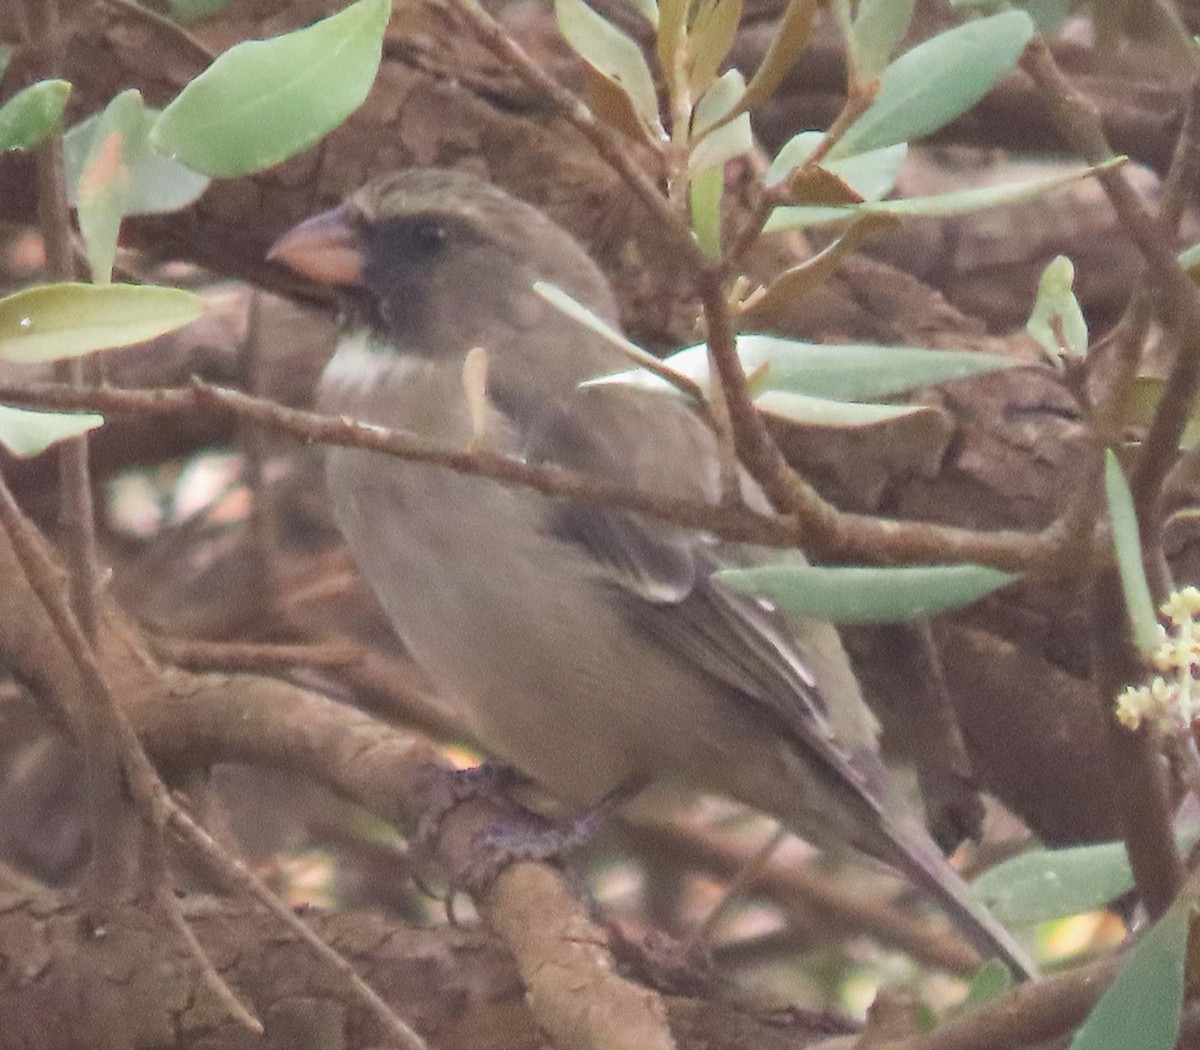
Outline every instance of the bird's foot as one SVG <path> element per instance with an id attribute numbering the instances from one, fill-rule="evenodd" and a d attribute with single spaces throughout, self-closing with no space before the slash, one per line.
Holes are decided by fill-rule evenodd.
<path id="1" fill-rule="evenodd" d="M 431 855 L 435 852 L 444 822 L 451 812 L 464 803 L 471 800 L 487 799 L 514 805 L 508 794 L 509 789 L 530 784 L 529 779 L 513 767 L 499 762 L 488 760 L 472 768 L 450 770 L 438 769 L 428 775 L 421 789 L 420 810 L 412 845 L 417 852 Z"/>
<path id="2" fill-rule="evenodd" d="M 623 783 L 565 821 L 555 821 L 510 801 L 511 809 L 499 819 L 478 831 L 474 836 L 472 861 L 464 873 L 464 888 L 487 886 L 507 867 L 520 861 L 548 863 L 564 867 L 570 855 L 590 842 L 613 814 L 636 795 L 646 785 L 640 780 Z"/>
<path id="3" fill-rule="evenodd" d="M 622 786 L 564 822 L 555 821 L 520 804 L 511 797 L 508 789 L 530 783 L 525 777 L 508 767 L 486 765 L 446 778 L 446 782 L 428 793 L 432 804 L 427 804 L 419 821 L 413 849 L 420 855 L 436 858 L 449 875 L 452 887 L 476 893 L 489 887 L 505 868 L 522 861 L 549 863 L 565 868 L 570 855 L 588 842 L 616 809 L 635 794 L 641 785 Z"/>

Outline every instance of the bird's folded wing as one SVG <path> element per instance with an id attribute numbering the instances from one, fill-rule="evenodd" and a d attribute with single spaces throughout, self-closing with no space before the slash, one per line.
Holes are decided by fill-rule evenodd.
<path id="1" fill-rule="evenodd" d="M 843 746 L 832 730 L 827 703 L 793 644 L 793 625 L 769 604 L 725 588 L 711 577 L 714 570 L 723 566 L 728 550 L 706 534 L 659 523 L 635 514 L 593 504 L 555 503 L 547 526 L 557 538 L 583 547 L 634 628 L 719 683 L 819 758 L 833 774 L 846 780 L 869 801 L 882 802 L 881 772 L 877 758 Z M 617 434 L 620 411 L 606 417 L 610 426 L 597 426 L 594 412 L 584 425 L 576 414 L 565 414 L 539 429 L 526 447 L 529 461 L 550 461 L 612 480 L 630 479 L 630 467 L 643 452 L 626 447 L 629 430 L 646 419 L 622 420 L 631 426 Z M 701 443 L 682 429 L 700 426 L 694 418 L 667 411 L 656 448 L 674 491 L 710 489 L 704 464 L 687 462 Z"/>

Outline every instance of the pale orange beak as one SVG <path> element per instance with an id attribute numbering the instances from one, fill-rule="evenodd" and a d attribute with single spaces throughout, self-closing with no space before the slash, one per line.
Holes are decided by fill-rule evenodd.
<path id="1" fill-rule="evenodd" d="M 344 208 L 338 208 L 317 215 L 295 226 L 276 241 L 268 251 L 266 259 L 280 262 L 302 276 L 321 284 L 347 286 L 361 283 L 365 261 L 363 245 L 347 218 Z"/>

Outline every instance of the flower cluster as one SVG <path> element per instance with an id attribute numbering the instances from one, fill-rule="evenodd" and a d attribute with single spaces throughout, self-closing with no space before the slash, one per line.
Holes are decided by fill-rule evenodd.
<path id="1" fill-rule="evenodd" d="M 1200 713 L 1196 676 L 1200 671 L 1200 636 L 1195 617 L 1200 611 L 1200 589 L 1189 586 L 1172 594 L 1160 609 L 1169 623 L 1168 627 L 1159 626 L 1159 645 L 1151 659 L 1152 666 L 1159 672 L 1147 685 L 1127 687 L 1117 700 L 1116 716 L 1121 723 L 1135 730 L 1148 718 L 1166 732 L 1185 732 Z"/>

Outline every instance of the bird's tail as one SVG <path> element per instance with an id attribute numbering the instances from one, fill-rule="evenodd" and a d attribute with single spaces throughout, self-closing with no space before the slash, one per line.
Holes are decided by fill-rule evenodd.
<path id="1" fill-rule="evenodd" d="M 895 851 L 893 856 L 885 859 L 909 876 L 937 902 L 972 946 L 985 958 L 999 957 L 1013 972 L 1018 979 L 1034 979 L 1040 976 L 1036 963 L 981 902 L 975 899 L 969 886 L 949 864 L 934 841 L 923 828 L 910 821 L 893 819 L 885 822 L 885 831 Z"/>

